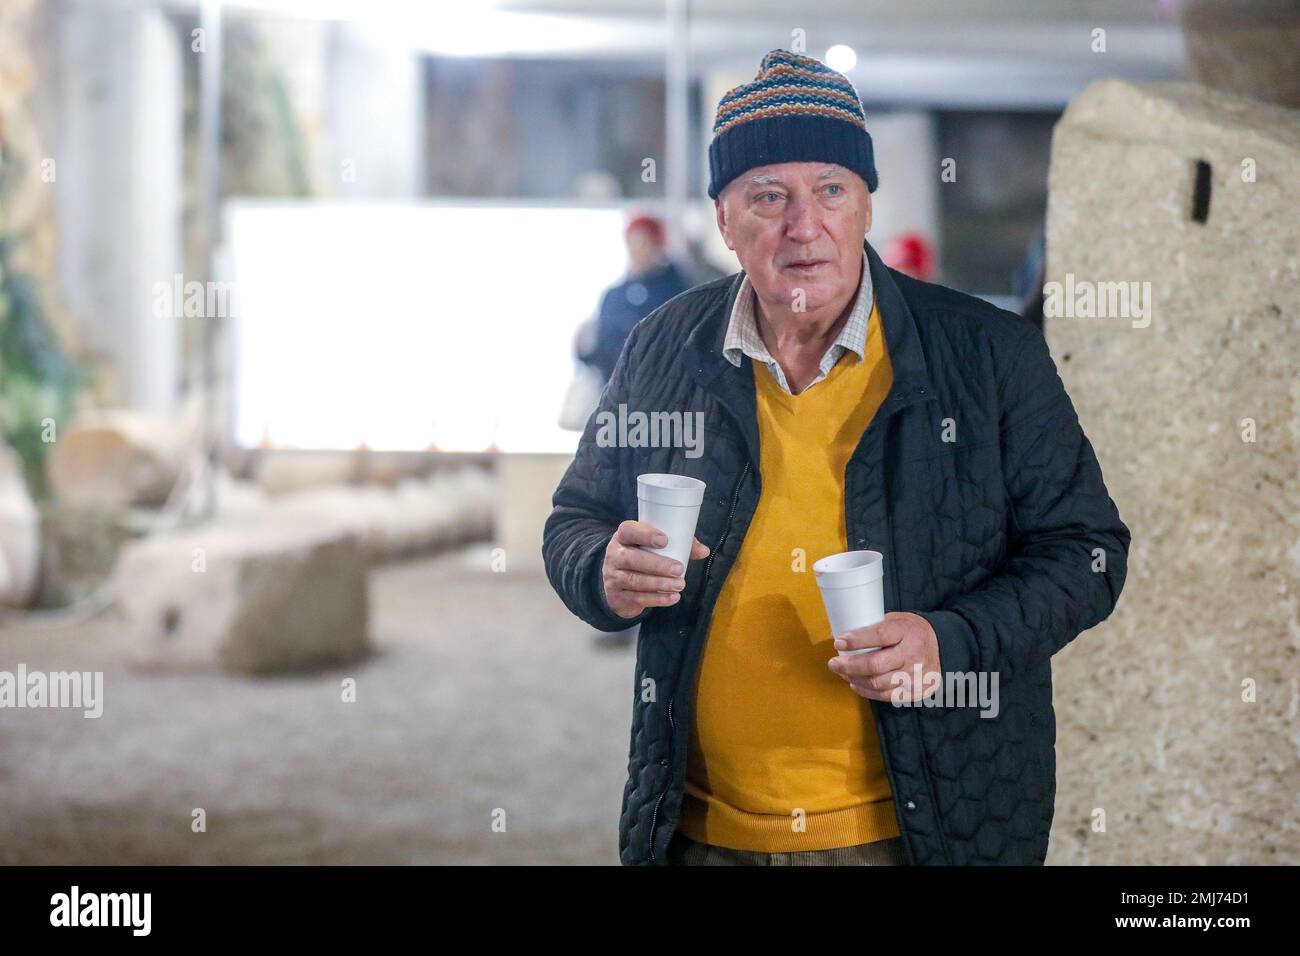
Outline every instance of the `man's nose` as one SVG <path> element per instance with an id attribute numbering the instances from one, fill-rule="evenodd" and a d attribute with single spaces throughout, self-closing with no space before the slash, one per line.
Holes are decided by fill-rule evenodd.
<path id="1" fill-rule="evenodd" d="M 786 229 L 788 238 L 796 242 L 811 242 L 821 234 L 822 226 L 821 211 L 817 204 L 807 199 L 792 199 L 786 206 Z"/>

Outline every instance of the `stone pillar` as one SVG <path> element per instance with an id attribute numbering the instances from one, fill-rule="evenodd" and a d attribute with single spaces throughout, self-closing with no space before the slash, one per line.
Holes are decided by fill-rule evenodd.
<path id="1" fill-rule="evenodd" d="M 350 22 L 334 23 L 330 49 L 330 70 L 326 79 L 327 151 L 326 187 L 330 194 L 355 198 L 390 200 L 419 198 L 423 184 L 423 97 L 421 61 L 417 51 L 378 40 Z"/>
<path id="2" fill-rule="evenodd" d="M 94 346 L 114 356 L 120 389 L 110 398 L 125 405 L 162 414 L 173 412 L 178 397 L 180 319 L 154 316 L 154 283 L 170 284 L 181 269 L 181 52 L 188 48 L 162 11 L 141 5 L 114 5 L 85 0 L 65 2 L 59 22 L 61 118 L 52 154 L 57 163 L 61 285 L 69 306 Z"/>
<path id="3" fill-rule="evenodd" d="M 1115 614 L 1054 658 L 1058 731 L 1058 794 L 1050 863 L 1149 864 L 1292 864 L 1300 862 L 1300 726 L 1297 722 L 1300 627 L 1300 204 L 1300 113 L 1190 84 L 1133 84 L 1107 79 L 1089 86 L 1070 106 L 1055 130 L 1050 167 L 1046 293 L 1062 306 L 1045 319 L 1048 342 L 1132 539 L 1127 582 Z M 1105 832 L 1093 827 L 1104 810 Z"/>

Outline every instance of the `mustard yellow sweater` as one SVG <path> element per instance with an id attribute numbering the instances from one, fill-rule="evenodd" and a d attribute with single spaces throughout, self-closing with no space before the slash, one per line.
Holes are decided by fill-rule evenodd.
<path id="1" fill-rule="evenodd" d="M 844 509 L 844 467 L 893 382 L 878 313 L 873 306 L 863 361 L 846 351 L 825 379 L 795 397 L 782 390 L 766 367 L 754 362 L 763 492 L 740 553 L 722 588 L 710 624 L 699 675 L 680 830 L 691 839 L 739 849 L 778 852 L 850 846 L 900 835 L 870 705 L 826 666 L 836 652 L 812 567 L 814 560 L 847 549 Z"/>

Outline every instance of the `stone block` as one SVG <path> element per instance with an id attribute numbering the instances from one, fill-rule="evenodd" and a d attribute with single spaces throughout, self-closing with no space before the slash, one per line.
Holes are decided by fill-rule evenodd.
<path id="1" fill-rule="evenodd" d="M 216 524 L 160 534 L 127 544 L 114 571 L 114 589 L 128 621 L 131 662 L 140 667 L 162 669 L 219 669 L 248 675 L 302 672 L 358 660 L 367 653 L 367 568 L 355 536 L 298 522 L 268 520 L 258 524 Z"/>
<path id="2" fill-rule="evenodd" d="M 1137 85 L 1108 79 L 1091 85 L 1071 104 L 1054 132 L 1047 230 L 1047 290 L 1113 283 L 1148 283 L 1150 314 L 1100 307 L 1109 296 L 1096 294 L 1091 314 L 1047 315 L 1045 329 L 1051 350 L 1133 539 L 1126 587 L 1113 616 L 1054 658 L 1059 768 L 1056 817 L 1049 863 L 1252 864 L 1300 862 L 1300 724 L 1297 719 L 1300 648 L 1300 120 L 1300 113 L 1190 84 Z M 1093 829 L 1098 809 L 1106 811 L 1106 832 Z"/>

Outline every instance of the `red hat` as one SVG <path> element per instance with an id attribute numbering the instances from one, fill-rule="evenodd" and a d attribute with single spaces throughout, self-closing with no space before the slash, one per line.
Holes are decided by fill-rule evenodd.
<path id="1" fill-rule="evenodd" d="M 930 281 L 934 271 L 935 261 L 934 249 L 928 239 L 917 230 L 898 235 L 888 244 L 882 257 L 886 264 L 895 269 L 923 281 Z"/>
<path id="2" fill-rule="evenodd" d="M 625 235 L 630 235 L 634 229 L 641 228 L 648 230 L 656 241 L 661 245 L 665 240 L 665 233 L 663 221 L 656 217 L 648 215 L 640 215 L 631 219 L 626 226 Z"/>

